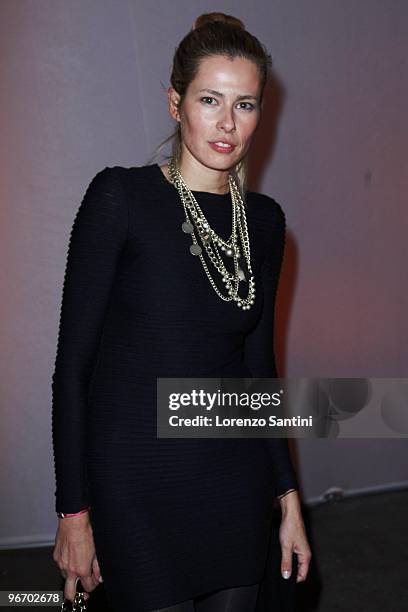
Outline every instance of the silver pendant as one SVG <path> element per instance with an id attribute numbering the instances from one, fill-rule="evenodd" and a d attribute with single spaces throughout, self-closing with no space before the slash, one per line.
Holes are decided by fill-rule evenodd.
<path id="1" fill-rule="evenodd" d="M 191 254 L 196 255 L 200 255 L 202 251 L 201 247 L 197 244 L 193 244 L 190 246 L 190 250 Z"/>
<path id="2" fill-rule="evenodd" d="M 240 268 L 238 268 L 238 278 L 243 281 L 246 281 L 246 278 L 244 273 L 242 269 Z"/>
<path id="3" fill-rule="evenodd" d="M 188 233 L 192 233 L 193 229 L 193 225 L 189 221 L 185 221 L 182 225 L 182 228 L 183 232 Z"/>

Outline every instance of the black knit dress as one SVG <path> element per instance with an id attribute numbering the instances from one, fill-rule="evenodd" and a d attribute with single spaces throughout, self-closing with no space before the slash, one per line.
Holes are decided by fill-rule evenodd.
<path id="1" fill-rule="evenodd" d="M 247 220 L 256 290 L 255 304 L 247 311 L 221 299 L 211 286 L 199 258 L 190 254 L 191 236 L 181 230 L 185 215 L 177 190 L 168 182 L 157 164 L 139 167 L 106 167 L 93 177 L 77 213 L 71 233 L 64 282 L 56 361 L 52 382 L 52 421 L 56 487 L 56 511 L 75 513 L 90 504 L 90 516 L 104 587 L 114 610 L 145 612 L 228 587 L 261 583 L 259 610 L 283 609 L 276 599 L 280 587 L 271 590 L 271 580 L 280 581 L 277 545 L 270 542 L 272 498 L 298 486 L 285 439 L 223 438 L 158 439 L 156 433 L 156 377 L 276 377 L 273 345 L 274 304 L 284 247 L 285 219 L 281 206 L 269 196 L 247 192 Z M 230 235 L 232 227 L 232 196 L 193 191 L 211 226 L 226 240 Z"/>

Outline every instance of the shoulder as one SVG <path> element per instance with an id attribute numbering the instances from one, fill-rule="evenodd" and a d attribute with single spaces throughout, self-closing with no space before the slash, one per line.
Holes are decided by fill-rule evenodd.
<path id="1" fill-rule="evenodd" d="M 92 175 L 85 190 L 81 203 L 77 212 L 77 222 L 94 219 L 99 222 L 108 222 L 115 218 L 122 220 L 127 222 L 128 204 L 126 194 L 123 185 L 123 179 L 126 169 L 120 166 L 106 166 Z"/>
<path id="2" fill-rule="evenodd" d="M 286 237 L 286 222 L 285 213 L 282 206 L 271 196 L 261 193 L 247 191 L 248 214 L 247 217 L 252 221 L 252 225 L 254 229 L 254 236 L 261 238 L 264 255 L 264 260 L 268 266 L 279 261 L 283 254 Z"/>
<path id="3" fill-rule="evenodd" d="M 107 176 L 118 177 L 122 179 L 135 180 L 141 180 L 145 179 L 150 178 L 154 169 L 154 165 L 132 166 L 127 166 L 116 165 L 112 166 L 107 166 L 98 173 L 103 173 Z"/>
<path id="4" fill-rule="evenodd" d="M 135 166 L 127 166 L 116 165 L 112 166 L 107 166 L 102 169 L 93 177 L 91 182 L 101 187 L 104 185 L 114 187 L 121 192 L 123 196 L 131 196 L 135 188 L 141 188 L 145 185 L 151 186 L 154 178 L 154 169 L 153 165 Z"/>
<path id="5" fill-rule="evenodd" d="M 119 165 L 114 165 L 110 166 L 105 166 L 92 175 L 88 182 L 86 189 L 86 195 L 89 197 L 94 196 L 99 199 L 104 199 L 120 201 L 125 201 L 130 198 L 129 191 L 129 186 L 139 185 L 144 182 L 149 182 L 149 166 L 131 167 L 127 167 Z"/>
<path id="6" fill-rule="evenodd" d="M 152 165 L 138 166 L 131 166 L 113 165 L 106 166 L 97 171 L 90 179 L 86 188 L 83 206 L 87 208 L 97 207 L 103 213 L 103 208 L 122 209 L 123 213 L 129 210 L 134 201 L 136 194 L 143 194 L 149 191 L 152 187 L 154 176 L 154 169 Z"/>
<path id="7" fill-rule="evenodd" d="M 87 194 L 103 195 L 106 190 L 111 190 L 113 186 L 114 188 L 120 187 L 123 167 L 119 166 L 106 166 L 92 175 L 88 183 L 87 190 L 86 189 Z"/>
<path id="8" fill-rule="evenodd" d="M 91 179 L 91 183 L 96 182 L 100 184 L 111 182 L 117 182 L 129 179 L 141 179 L 149 175 L 151 166 L 129 166 L 129 167 L 118 165 L 106 166 L 95 173 Z"/>
<path id="9" fill-rule="evenodd" d="M 267 194 L 251 191 L 246 191 L 246 200 L 249 214 L 255 218 L 267 224 L 285 226 L 286 219 L 284 210 L 280 203 L 275 199 Z"/>

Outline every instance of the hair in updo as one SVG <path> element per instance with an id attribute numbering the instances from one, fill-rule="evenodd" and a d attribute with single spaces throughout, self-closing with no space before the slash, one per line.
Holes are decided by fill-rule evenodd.
<path id="1" fill-rule="evenodd" d="M 221 22 L 226 23 L 232 26 L 245 30 L 245 27 L 242 21 L 236 17 L 219 12 L 213 12 L 209 13 L 205 13 L 199 16 L 193 23 L 192 30 L 194 30 L 200 27 L 210 23 Z"/>
<path id="2" fill-rule="evenodd" d="M 236 17 L 219 12 L 212 12 L 203 14 L 196 18 L 191 29 L 179 44 L 174 53 L 172 70 L 170 78 L 171 85 L 180 96 L 180 109 L 188 87 L 194 79 L 199 69 L 201 61 L 206 58 L 221 55 L 233 58 L 239 57 L 249 59 L 257 65 L 259 71 L 260 85 L 260 103 L 262 102 L 264 90 L 267 80 L 269 70 L 272 65 L 271 57 L 262 43 L 245 29 L 244 23 Z M 178 164 L 180 158 L 182 141 L 180 123 L 178 122 L 173 134 L 157 146 L 153 159 L 164 145 L 172 139 L 172 155 L 167 157 L 175 156 Z M 237 183 L 244 201 L 245 199 L 247 172 L 247 161 L 245 156 L 236 167 L 232 173 Z"/>

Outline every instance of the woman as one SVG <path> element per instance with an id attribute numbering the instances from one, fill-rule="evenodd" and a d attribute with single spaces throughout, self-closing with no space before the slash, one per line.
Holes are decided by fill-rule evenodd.
<path id="1" fill-rule="evenodd" d="M 239 20 L 221 13 L 202 14 L 176 51 L 168 96 L 170 114 L 178 123 L 169 164 L 126 168 L 106 167 L 92 179 L 78 211 L 71 234 L 64 284 L 57 354 L 53 382 L 53 437 L 56 480 L 56 510 L 60 517 L 53 557 L 66 580 L 64 594 L 72 601 L 78 576 L 87 593 L 92 591 L 102 579 L 112 610 L 199 612 L 250 612 L 276 606 L 279 588 L 271 591 L 272 567 L 278 560 L 270 542 L 271 506 L 275 496 L 283 509 L 278 538 L 281 546 L 280 577 L 299 582 L 306 579 L 311 555 L 301 514 L 297 479 L 290 460 L 286 439 L 211 438 L 167 439 L 156 436 L 156 382 L 158 377 L 277 377 L 273 349 L 273 310 L 284 247 L 285 219 L 280 205 L 268 196 L 244 190 L 245 157 L 260 119 L 263 94 L 270 58 L 258 40 L 247 32 Z M 291 566 L 294 552 L 297 571 Z"/>

